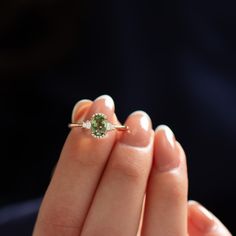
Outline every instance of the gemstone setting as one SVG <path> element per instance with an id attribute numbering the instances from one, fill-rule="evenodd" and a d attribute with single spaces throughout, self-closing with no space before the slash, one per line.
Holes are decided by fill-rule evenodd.
<path id="1" fill-rule="evenodd" d="M 96 138 L 103 138 L 106 134 L 109 129 L 110 131 L 110 125 L 107 124 L 109 124 L 106 117 L 103 113 L 95 113 L 92 117 L 90 121 L 90 125 L 87 124 L 86 126 L 88 127 L 90 126 L 92 136 Z"/>
<path id="2" fill-rule="evenodd" d="M 86 129 L 90 129 L 91 127 L 91 123 L 88 119 L 87 121 L 83 122 L 82 127 Z"/>

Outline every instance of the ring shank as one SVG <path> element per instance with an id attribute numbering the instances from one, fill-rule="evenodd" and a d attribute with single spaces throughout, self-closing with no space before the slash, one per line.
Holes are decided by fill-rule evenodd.
<path id="1" fill-rule="evenodd" d="M 83 128 L 83 122 L 80 122 L 76 123 L 72 123 L 68 124 L 68 127 L 71 128 L 79 127 Z M 122 131 L 128 130 L 128 126 L 122 125 L 113 125 L 115 129 Z"/>
<path id="2" fill-rule="evenodd" d="M 77 123 L 71 123 L 67 126 L 70 128 L 81 127 L 83 127 L 83 123 L 81 122 Z"/>
<path id="3" fill-rule="evenodd" d="M 122 125 L 114 125 L 114 128 L 121 131 L 125 131 L 128 130 L 128 126 Z"/>

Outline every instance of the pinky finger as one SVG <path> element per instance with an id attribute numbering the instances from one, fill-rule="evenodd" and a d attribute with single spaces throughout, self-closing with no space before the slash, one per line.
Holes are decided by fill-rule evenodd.
<path id="1" fill-rule="evenodd" d="M 189 236 L 232 236 L 232 235 L 219 219 L 218 219 L 211 213 L 208 210 L 198 203 L 194 201 L 189 201 L 188 204 L 188 228 Z"/>

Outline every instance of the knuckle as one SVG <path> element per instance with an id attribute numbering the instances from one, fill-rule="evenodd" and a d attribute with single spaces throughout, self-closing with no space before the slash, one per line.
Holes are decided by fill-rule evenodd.
<path id="1" fill-rule="evenodd" d="M 183 199 L 185 202 L 187 195 L 187 182 L 181 175 L 177 175 L 172 173 L 169 173 L 169 176 L 167 176 L 165 185 L 167 196 L 166 196 L 168 199 L 168 196 L 172 198 L 174 197 L 176 203 L 177 202 L 183 202 Z"/>
<path id="2" fill-rule="evenodd" d="M 137 180 L 142 179 L 147 176 L 148 171 L 149 167 L 149 163 L 145 157 L 134 153 L 124 153 L 120 152 L 118 156 L 112 160 L 112 169 L 119 172 L 120 173 L 125 176 L 134 180 Z"/>
<path id="3" fill-rule="evenodd" d="M 115 229 L 117 228 L 107 225 L 105 226 L 101 225 L 101 226 L 94 228 L 90 229 L 92 228 L 87 228 L 83 229 L 82 234 L 84 236 L 88 236 L 86 235 L 93 236 L 100 236 L 109 235 L 116 236 L 120 236 L 122 233 L 120 229 Z"/>
<path id="4" fill-rule="evenodd" d="M 67 155 L 65 155 L 67 158 L 74 162 L 78 165 L 85 168 L 96 167 L 98 167 L 105 163 L 108 155 L 104 150 L 103 148 L 99 147 L 99 145 L 98 144 L 93 142 L 93 140 L 89 139 L 81 139 L 71 149 L 67 151 Z"/>
<path id="5" fill-rule="evenodd" d="M 82 153 L 77 155 L 72 155 L 70 158 L 74 160 L 77 166 L 81 166 L 83 168 L 94 168 L 99 167 L 103 164 L 104 160 L 104 158 L 98 158 L 98 156 L 96 154 L 92 155 L 93 154 L 87 155 L 83 155 Z"/>
<path id="6" fill-rule="evenodd" d="M 39 219 L 37 219 L 33 235 L 60 235 L 71 235 L 73 231 L 73 233 L 78 233 L 79 231 L 79 227 L 77 222 L 68 216 L 65 215 L 58 211 L 55 211 L 55 212 L 47 214 L 45 217 L 45 215 Z M 47 232 L 47 234 L 44 233 Z M 41 233 L 39 232 L 42 231 Z"/>
<path id="7" fill-rule="evenodd" d="M 173 186 L 170 191 L 170 193 L 173 197 L 174 195 L 175 200 L 178 202 L 182 202 L 184 198 L 185 199 L 186 198 L 185 195 L 186 197 L 184 189 L 180 187 L 182 186 L 178 185 L 177 186 Z"/>

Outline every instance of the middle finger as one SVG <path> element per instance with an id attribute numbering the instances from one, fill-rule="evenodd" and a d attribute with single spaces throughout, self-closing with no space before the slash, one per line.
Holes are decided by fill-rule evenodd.
<path id="1" fill-rule="evenodd" d="M 90 209 L 82 231 L 82 236 L 93 235 L 108 235 L 117 236 L 115 235 L 131 236 L 137 234 L 146 184 L 151 166 L 152 160 L 152 153 L 154 134 L 151 125 L 150 118 L 143 112 L 135 112 L 127 119 L 126 124 L 129 128 L 130 132 L 124 132 L 119 140 L 114 147 L 108 162 L 108 164 L 101 181 Z"/>

